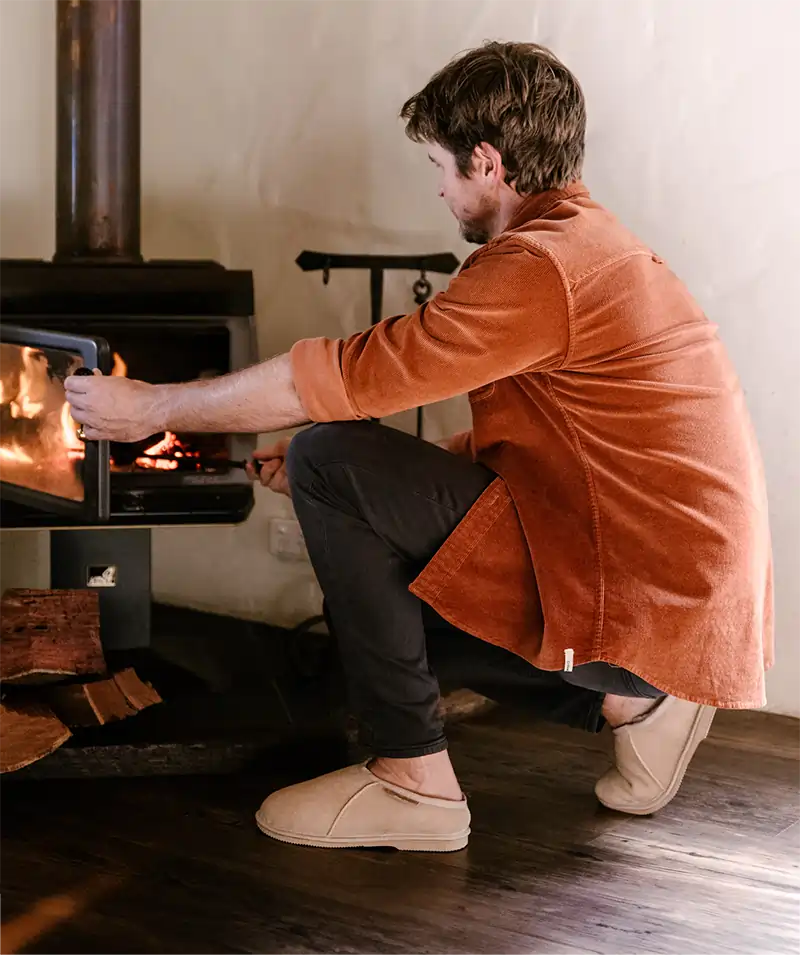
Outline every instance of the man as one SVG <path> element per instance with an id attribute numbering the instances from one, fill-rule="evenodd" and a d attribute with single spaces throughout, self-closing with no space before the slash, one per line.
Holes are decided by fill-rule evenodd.
<path id="1" fill-rule="evenodd" d="M 441 851 L 463 848 L 469 835 L 469 811 L 447 754 L 435 672 L 450 665 L 454 677 L 488 696 L 531 703 L 550 718 L 596 732 L 608 721 L 615 733 L 615 765 L 596 783 L 597 798 L 611 808 L 640 815 L 656 811 L 672 799 L 716 709 L 762 706 L 771 639 L 771 562 L 763 473 L 740 387 L 713 327 L 666 264 L 591 198 L 580 180 L 584 149 L 585 103 L 577 80 L 551 52 L 533 44 L 489 44 L 446 65 L 401 111 L 411 138 L 426 144 L 445 200 L 467 239 L 480 245 L 447 289 L 411 315 L 394 317 L 346 341 L 300 340 L 288 354 L 214 381 L 160 387 L 118 378 L 72 378 L 66 382 L 73 413 L 89 437 L 132 441 L 161 430 L 267 432 L 311 422 L 322 423 L 261 452 L 263 484 L 291 494 L 340 648 L 353 708 L 374 759 L 278 792 L 268 797 L 256 818 L 265 833 L 287 842 L 328 847 L 375 845 Z M 474 429 L 437 447 L 367 420 L 469 392 Z"/>

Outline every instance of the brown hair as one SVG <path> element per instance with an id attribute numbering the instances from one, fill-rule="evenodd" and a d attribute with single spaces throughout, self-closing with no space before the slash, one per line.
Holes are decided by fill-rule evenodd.
<path id="1" fill-rule="evenodd" d="M 454 154 L 460 174 L 469 174 L 474 147 L 485 141 L 499 150 L 508 173 L 506 181 L 523 195 L 562 187 L 580 177 L 583 161 L 586 118 L 584 97 L 577 79 L 550 50 L 536 44 L 491 42 L 460 55 L 432 77 L 426 86 L 405 103 L 399 115 L 407 121 L 406 134 L 416 142 L 435 142 Z"/>

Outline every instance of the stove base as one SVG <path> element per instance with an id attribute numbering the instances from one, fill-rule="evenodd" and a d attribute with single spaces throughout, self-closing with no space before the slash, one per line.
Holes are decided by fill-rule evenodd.
<path id="1" fill-rule="evenodd" d="M 151 533 L 149 529 L 128 529 L 51 531 L 51 586 L 55 589 L 97 589 L 100 604 L 101 640 L 104 650 L 125 650 L 150 646 L 151 640 Z"/>

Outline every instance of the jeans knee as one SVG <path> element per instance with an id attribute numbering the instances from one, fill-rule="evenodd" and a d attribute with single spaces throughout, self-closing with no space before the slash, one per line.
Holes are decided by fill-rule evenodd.
<path id="1" fill-rule="evenodd" d="M 316 424 L 296 434 L 291 441 L 286 456 L 286 469 L 290 483 L 301 481 L 303 475 L 326 463 L 342 458 L 345 447 L 359 436 L 366 423 L 362 422 L 332 422 Z"/>

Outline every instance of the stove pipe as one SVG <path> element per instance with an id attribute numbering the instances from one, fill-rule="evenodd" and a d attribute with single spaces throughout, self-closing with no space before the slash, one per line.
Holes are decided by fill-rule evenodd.
<path id="1" fill-rule="evenodd" d="M 54 261 L 140 262 L 140 0 L 57 0 L 56 254 Z"/>

